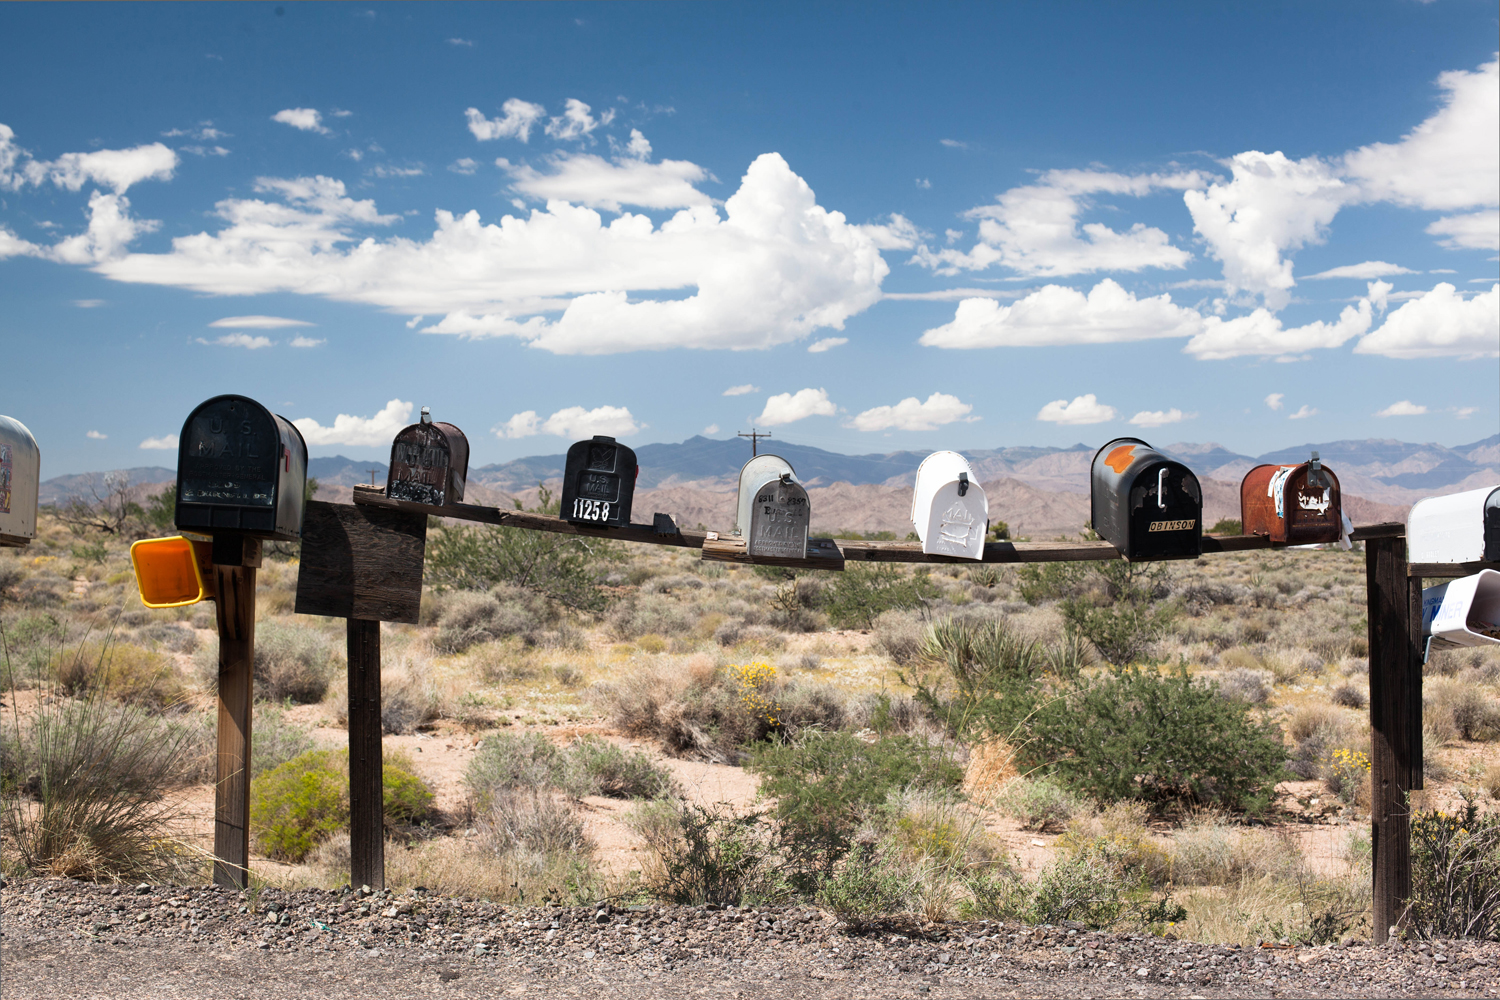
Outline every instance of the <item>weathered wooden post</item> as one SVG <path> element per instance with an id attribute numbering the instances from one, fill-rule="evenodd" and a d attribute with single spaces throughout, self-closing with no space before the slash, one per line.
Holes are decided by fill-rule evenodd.
<path id="1" fill-rule="evenodd" d="M 380 675 L 380 621 L 416 624 L 419 618 L 422 574 L 425 554 L 426 515 L 412 512 L 310 501 L 305 518 L 295 609 L 297 613 L 347 618 L 351 884 L 384 888 L 383 768 Z"/>
<path id="2" fill-rule="evenodd" d="M 217 740 L 213 884 L 236 888 L 246 887 L 249 861 L 249 808 L 252 723 L 256 577 L 261 561 L 261 543 L 256 539 L 235 537 L 233 547 L 216 539 L 214 573 L 216 621 L 219 639 Z M 222 564 L 219 559 L 238 563 Z"/>
<path id="3" fill-rule="evenodd" d="M 1351 537 L 1366 542 L 1370 707 L 1372 738 L 1372 796 L 1371 809 L 1374 942 L 1383 944 L 1399 922 L 1411 892 L 1409 792 L 1422 787 L 1422 690 L 1420 636 L 1420 582 L 1409 579 L 1404 525 L 1393 523 L 1358 528 Z"/>

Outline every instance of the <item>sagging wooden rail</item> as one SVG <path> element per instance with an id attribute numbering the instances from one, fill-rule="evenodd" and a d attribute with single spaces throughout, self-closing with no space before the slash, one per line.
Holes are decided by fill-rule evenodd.
<path id="1" fill-rule="evenodd" d="M 1500 569 L 1500 563 L 1407 564 L 1404 524 L 1386 523 L 1356 527 L 1350 537 L 1366 544 L 1366 559 L 1373 801 L 1371 810 L 1374 940 L 1382 943 L 1402 924 L 1411 889 L 1409 792 L 1422 788 L 1421 731 L 1423 652 L 1420 648 L 1422 579 L 1465 576 L 1486 568 Z M 743 538 L 702 531 L 682 530 L 659 514 L 654 525 L 632 525 L 610 530 L 582 527 L 547 515 L 462 504 L 434 507 L 387 498 L 381 487 L 354 487 L 354 504 L 367 509 L 428 515 L 556 533 L 701 549 L 704 560 L 842 571 L 847 562 L 970 563 L 974 561 L 923 553 L 919 542 L 810 538 L 806 559 L 750 557 Z M 980 563 L 1017 564 L 1115 560 L 1122 556 L 1108 541 L 987 542 Z M 1202 554 L 1283 548 L 1262 536 L 1204 536 Z M 365 865 L 374 880 L 380 847 L 367 844 L 354 852 L 371 860 Z M 379 835 L 377 823 L 366 820 L 356 832 L 362 840 Z M 378 788 L 378 775 L 368 775 L 363 780 Z M 378 650 L 378 631 L 372 646 Z"/>

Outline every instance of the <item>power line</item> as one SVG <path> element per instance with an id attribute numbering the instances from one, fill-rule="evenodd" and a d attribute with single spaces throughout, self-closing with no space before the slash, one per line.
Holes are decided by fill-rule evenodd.
<path id="1" fill-rule="evenodd" d="M 738 431 L 737 436 L 751 439 L 752 443 L 752 457 L 758 456 L 758 440 L 762 438 L 769 438 L 773 435 L 769 432 L 757 432 L 753 426 L 751 432 L 747 433 Z"/>

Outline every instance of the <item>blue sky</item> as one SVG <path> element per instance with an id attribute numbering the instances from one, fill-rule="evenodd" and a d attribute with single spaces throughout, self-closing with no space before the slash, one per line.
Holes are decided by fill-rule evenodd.
<path id="1" fill-rule="evenodd" d="M 635 444 L 764 428 L 783 438 L 845 452 L 1085 443 L 1130 433 L 1160 442 L 1213 440 L 1251 454 L 1299 442 L 1379 436 L 1459 445 L 1500 428 L 1500 84 L 1495 3 L 917 4 L 0 5 L 0 275 L 1 411 L 27 422 L 42 443 L 45 475 L 175 461 L 172 439 L 193 404 L 219 392 L 245 392 L 300 423 L 314 453 L 377 457 L 422 404 L 468 432 L 476 465 L 562 450 L 571 439 L 608 432 Z"/>

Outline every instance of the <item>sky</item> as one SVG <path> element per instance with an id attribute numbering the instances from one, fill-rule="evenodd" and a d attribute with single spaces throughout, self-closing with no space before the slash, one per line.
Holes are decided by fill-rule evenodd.
<path id="1" fill-rule="evenodd" d="M 1500 21 L 1494 1 L 1353 3 L 953 3 L 0 5 L 0 411 L 27 423 L 43 448 L 43 476 L 176 462 L 176 433 L 195 404 L 221 392 L 248 394 L 297 423 L 313 454 L 379 459 L 422 406 L 466 431 L 475 466 L 561 450 L 599 432 L 635 444 L 750 431 L 845 453 L 1091 443 L 1129 434 L 1157 443 L 1214 441 L 1248 455 L 1301 443 L 1372 437 L 1460 445 L 1500 431 Z"/>

